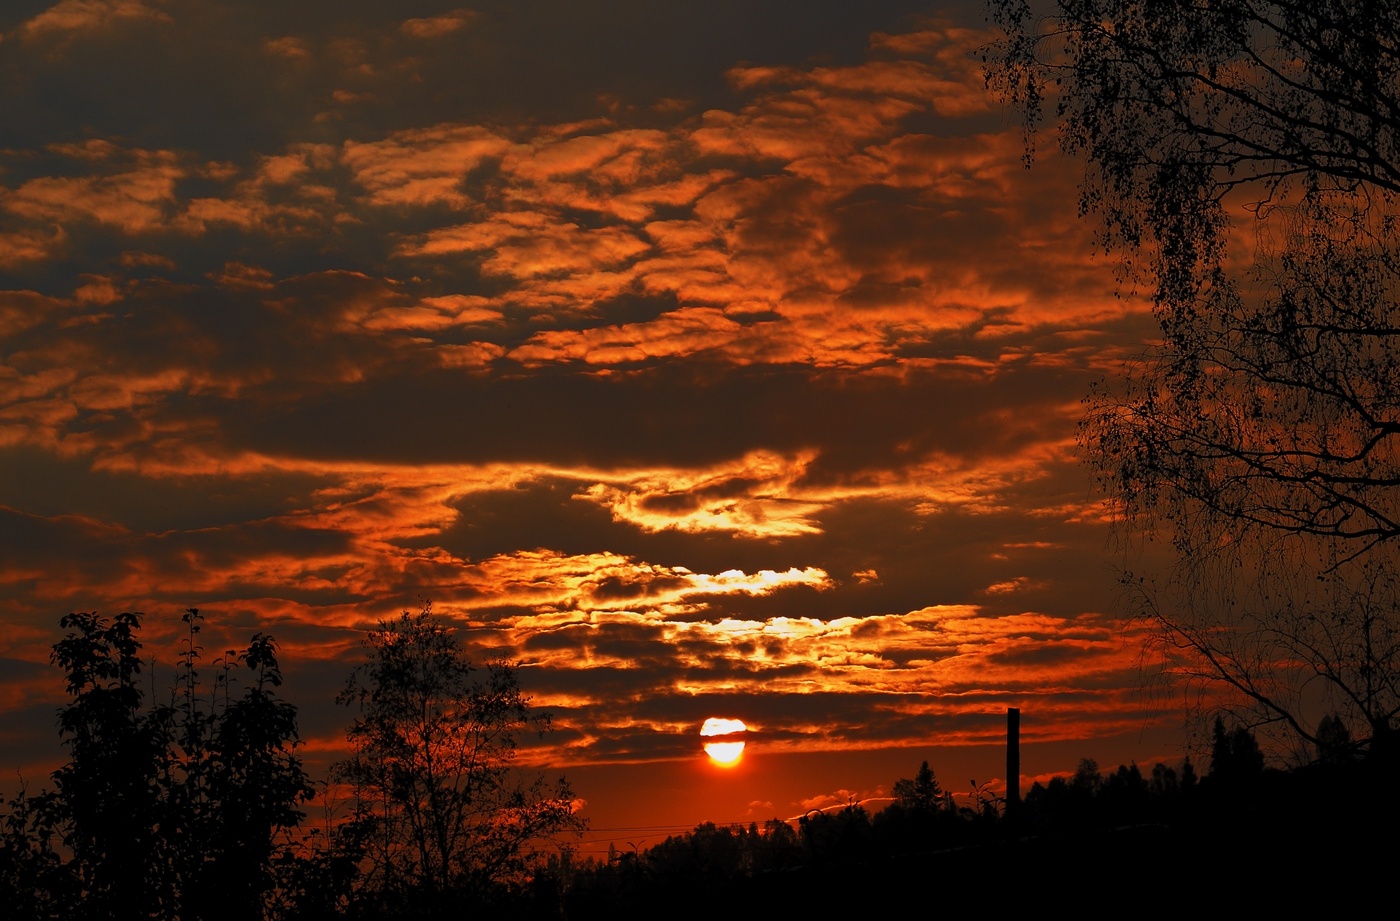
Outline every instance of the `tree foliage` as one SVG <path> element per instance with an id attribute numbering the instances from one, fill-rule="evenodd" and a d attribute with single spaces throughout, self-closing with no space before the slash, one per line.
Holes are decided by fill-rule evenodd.
<path id="1" fill-rule="evenodd" d="M 53 649 L 52 661 L 65 671 L 71 702 L 60 711 L 59 728 L 71 760 L 52 774 L 57 793 L 51 801 L 63 829 L 63 843 L 72 855 L 71 869 L 74 873 L 92 916 L 135 917 L 169 905 L 169 857 L 175 852 L 161 841 L 161 777 L 167 773 L 167 720 L 146 714 L 140 683 L 139 614 L 123 613 L 110 622 L 91 612 L 67 615 L 59 624 L 70 632 Z"/>
<path id="2" fill-rule="evenodd" d="M 0 847 L 0 886 L 25 916 L 106 919 L 168 917 L 191 919 L 259 919 L 265 916 L 276 885 L 275 870 L 288 831 L 297 825 L 312 791 L 295 748 L 298 743 L 295 708 L 276 695 L 282 680 L 273 639 L 259 633 L 242 653 L 230 652 L 216 661 L 212 685 L 199 680 L 201 615 L 192 608 L 183 617 L 188 632 L 170 701 L 151 704 L 142 689 L 139 631 L 142 615 L 125 612 L 109 620 L 94 613 L 73 613 L 60 620 L 66 636 L 54 645 L 52 659 L 64 672 L 70 701 L 59 712 L 59 729 L 70 759 L 52 774 L 54 790 L 13 800 Z M 240 695 L 235 675 L 241 664 L 248 674 Z"/>
<path id="3" fill-rule="evenodd" d="M 1237 787 L 1258 777 L 1264 771 L 1264 758 L 1255 738 L 1246 727 L 1238 726 L 1228 732 L 1225 728 L 1223 718 L 1217 716 L 1213 726 L 1209 776 L 1218 782 Z"/>
<path id="4" fill-rule="evenodd" d="M 1400 208 L 1400 5 L 1345 2 L 1061 0 L 1044 16 L 1022 0 L 991 0 L 1007 39 L 987 51 L 988 79 L 1019 107 L 1029 132 L 1045 119 L 1052 100 L 1063 148 L 1085 162 L 1080 210 L 1098 217 L 1102 243 L 1121 254 L 1129 282 L 1148 284 L 1162 335 L 1120 383 L 1094 391 L 1081 434 L 1100 481 L 1129 532 L 1167 534 L 1179 563 L 1167 579 L 1133 581 L 1182 673 L 1227 684 L 1264 722 L 1277 722 L 1316 745 L 1321 716 L 1338 711 L 1377 741 L 1388 738 L 1400 707 L 1400 613 L 1395 606 L 1400 515 Z M 1242 252 L 1238 241 L 1252 228 L 1255 250 Z"/>
<path id="5" fill-rule="evenodd" d="M 944 806 L 944 794 L 938 783 L 934 772 L 925 759 L 913 779 L 903 778 L 895 781 L 892 790 L 894 798 L 892 806 L 913 812 L 930 813 Z"/>
<path id="6" fill-rule="evenodd" d="M 368 861 L 365 898 L 419 912 L 433 912 L 466 899 L 484 899 L 494 886 L 523 881 L 532 846 L 548 836 L 583 828 L 575 814 L 571 789 L 562 778 L 552 785 L 542 778 L 526 779 L 515 766 L 517 739 L 522 732 L 546 732 L 550 717 L 531 709 L 520 688 L 517 667 L 503 660 L 476 667 L 455 634 L 426 608 L 422 612 L 379 623 L 366 640 L 367 660 L 353 672 L 338 701 L 359 711 L 347 733 L 353 756 L 338 766 L 338 776 L 354 788 Z"/>

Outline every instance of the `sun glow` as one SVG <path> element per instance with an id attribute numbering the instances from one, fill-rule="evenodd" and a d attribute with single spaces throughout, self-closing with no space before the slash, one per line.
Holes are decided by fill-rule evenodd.
<path id="1" fill-rule="evenodd" d="M 738 719 L 710 718 L 704 722 L 700 733 L 702 737 L 713 740 L 705 743 L 704 750 L 714 763 L 724 766 L 731 766 L 738 762 L 745 748 L 744 737 L 747 731 L 746 725 Z"/>
<path id="2" fill-rule="evenodd" d="M 737 762 L 741 756 L 745 746 L 744 742 L 713 742 L 705 744 L 705 751 L 714 762 L 723 765 L 731 765 Z"/>

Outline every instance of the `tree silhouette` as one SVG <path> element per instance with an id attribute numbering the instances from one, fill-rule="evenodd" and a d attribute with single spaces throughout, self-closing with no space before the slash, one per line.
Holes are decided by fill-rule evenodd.
<path id="1" fill-rule="evenodd" d="M 137 638 L 141 614 L 121 613 L 110 622 L 94 613 L 72 613 L 59 623 L 69 633 L 53 647 L 52 661 L 65 671 L 71 702 L 60 711 L 59 726 L 71 760 L 52 774 L 57 793 L 51 802 L 82 893 L 80 914 L 94 918 L 144 917 L 171 909 L 175 897 L 162 830 L 161 780 L 171 744 L 166 720 L 149 718 L 139 684 L 141 644 Z"/>
<path id="2" fill-rule="evenodd" d="M 1222 683 L 1257 709 L 1257 724 L 1279 724 L 1316 745 L 1321 716 L 1339 709 L 1366 727 L 1373 748 L 1384 748 L 1400 706 L 1400 610 L 1396 606 L 1400 524 L 1400 269 L 1400 137 L 1394 129 L 1395 100 L 1400 97 L 1400 8 L 1393 4 L 1257 2 L 1145 3 L 1138 0 L 1058 0 L 1055 16 L 1038 19 L 1023 0 L 990 0 L 1007 39 L 987 51 L 988 78 L 1021 108 L 1028 131 L 1040 123 L 1053 93 L 1063 149 L 1085 161 L 1080 208 L 1098 217 L 1102 243 L 1120 253 L 1129 284 L 1147 283 L 1162 339 L 1129 369 L 1124 383 L 1093 392 L 1081 434 L 1101 483 L 1130 534 L 1159 530 L 1172 540 L 1179 564 L 1163 580 L 1132 578 L 1144 614 L 1156 620 L 1175 673 Z M 1252 266 L 1229 247 L 1246 212 L 1256 231 Z"/>
<path id="3" fill-rule="evenodd" d="M 873 839 L 873 828 L 870 815 L 863 805 L 853 802 L 833 812 L 815 810 L 799 818 L 798 834 L 809 861 L 816 866 L 839 864 L 859 859 L 867 853 Z"/>
<path id="4" fill-rule="evenodd" d="M 299 805 L 312 798 L 314 792 L 291 743 L 297 739 L 296 709 L 275 694 L 282 682 L 274 640 L 260 632 L 234 661 L 224 660 L 218 687 L 228 687 L 227 672 L 240 663 L 251 675 L 241 697 L 228 699 L 200 719 L 192 690 L 185 704 L 185 761 L 175 787 L 183 791 L 182 808 L 200 845 L 192 850 L 195 856 L 185 871 L 185 917 L 260 917 L 265 896 L 276 886 L 275 868 L 280 831 L 295 828 L 304 816 Z"/>
<path id="5" fill-rule="evenodd" d="M 245 651 L 220 658 L 212 687 L 199 681 L 201 616 L 194 608 L 183 615 L 188 633 L 170 703 L 149 705 L 141 688 L 140 613 L 123 613 L 110 620 L 93 613 L 72 613 L 59 621 L 66 634 L 53 648 L 52 661 L 64 670 L 70 702 L 59 711 L 59 729 L 70 759 L 52 774 L 55 790 L 13 800 L 0 851 L 0 884 L 28 916 L 103 919 L 174 917 L 185 919 L 261 919 L 275 886 L 282 833 L 296 826 L 312 792 L 298 756 L 295 708 L 275 695 L 281 680 L 274 641 L 259 633 Z M 252 674 L 244 693 L 236 697 L 234 673 L 240 663 Z"/>
<path id="6" fill-rule="evenodd" d="M 1329 714 L 1319 721 L 1317 732 L 1317 755 L 1320 762 L 1331 764 L 1347 763 L 1353 756 L 1353 745 L 1350 733 L 1344 722 L 1337 715 Z"/>
<path id="7" fill-rule="evenodd" d="M 942 789 L 927 761 L 923 761 L 913 778 L 900 778 L 892 785 L 893 801 L 872 817 L 872 826 L 878 846 L 888 853 L 908 852 L 950 845 L 965 837 L 966 824 L 959 815 L 952 797 Z"/>
<path id="8" fill-rule="evenodd" d="M 368 865 L 364 900 L 418 914 L 461 909 L 462 900 L 484 899 L 496 885 L 523 881 L 532 844 L 553 834 L 582 829 L 584 823 L 574 814 L 571 789 L 562 778 L 548 786 L 542 777 L 526 781 L 514 767 L 518 734 L 548 730 L 549 717 L 531 709 L 520 688 L 516 666 L 502 660 L 475 667 L 455 634 L 426 608 L 382 623 L 366 639 L 367 660 L 356 669 L 337 700 L 359 712 L 347 733 L 353 756 L 338 766 L 338 776 L 355 788 Z"/>
<path id="9" fill-rule="evenodd" d="M 77 877 L 54 845 L 60 836 L 51 794 L 31 798 L 22 788 L 6 805 L 8 812 L 0 826 L 0 902 L 13 917 L 42 921 L 67 919 L 80 894 Z"/>
<path id="10" fill-rule="evenodd" d="M 1236 726 L 1233 730 L 1226 731 L 1223 718 L 1217 716 L 1213 727 L 1211 756 L 1208 776 L 1224 786 L 1236 788 L 1255 780 L 1264 772 L 1264 759 L 1254 735 L 1245 726 Z"/>
<path id="11" fill-rule="evenodd" d="M 892 805 L 912 812 L 931 813 L 937 810 L 942 804 L 944 794 L 937 781 L 933 771 L 925 759 L 913 779 L 898 779 L 893 786 L 894 801 Z"/>

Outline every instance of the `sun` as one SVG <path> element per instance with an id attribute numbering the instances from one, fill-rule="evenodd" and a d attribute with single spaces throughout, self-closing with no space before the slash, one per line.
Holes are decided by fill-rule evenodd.
<path id="1" fill-rule="evenodd" d="M 709 718 L 704 723 L 700 732 L 701 737 L 711 740 L 705 743 L 704 749 L 713 762 L 722 766 L 732 766 L 738 762 L 744 750 L 747 727 L 741 720 L 722 718 Z"/>

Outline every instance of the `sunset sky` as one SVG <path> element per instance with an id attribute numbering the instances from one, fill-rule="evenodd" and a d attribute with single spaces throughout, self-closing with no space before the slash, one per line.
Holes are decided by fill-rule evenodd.
<path id="1" fill-rule="evenodd" d="M 165 648 L 187 606 L 208 615 L 210 657 L 263 629 L 277 637 L 312 763 L 336 758 L 349 715 L 331 703 L 375 621 L 424 604 L 458 625 L 478 657 L 508 653 L 558 730 L 525 751 L 530 764 L 565 770 L 600 836 L 620 843 L 640 825 L 762 820 L 883 793 L 927 758 L 947 788 L 1004 779 L 1005 708 L 1022 707 L 1023 784 L 1093 755 L 1106 764 L 1179 758 L 1187 741 L 1174 700 L 1147 692 L 1139 631 L 1119 618 L 1109 529 L 1074 440 L 1084 394 L 1138 351 L 1155 328 L 1141 301 L 1117 298 L 1114 259 L 1094 254 L 1093 227 L 1076 210 L 1077 167 L 1044 150 L 1028 173 L 1016 122 L 984 88 L 978 49 L 991 39 L 979 3 L 488 0 L 472 4 L 346 0 L 10 0 L 0 10 L 0 661 L 0 766 L 39 787 L 59 754 L 55 723 L 63 685 L 47 657 L 65 612 L 144 610 L 148 651 Z M 741 718 L 751 729 L 744 761 L 727 771 L 706 762 L 698 732 L 706 717 Z"/>

